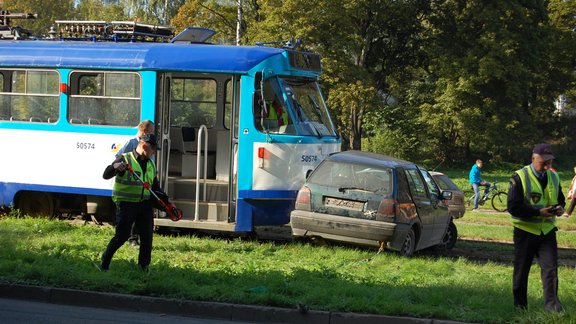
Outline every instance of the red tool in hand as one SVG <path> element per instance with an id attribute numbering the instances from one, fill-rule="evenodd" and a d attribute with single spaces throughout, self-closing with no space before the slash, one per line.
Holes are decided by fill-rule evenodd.
<path id="1" fill-rule="evenodd" d="M 145 189 L 149 190 L 151 194 L 158 202 L 169 216 L 170 219 L 175 222 L 180 220 L 183 216 L 183 212 L 179 209 L 171 202 L 169 200 L 165 202 L 152 190 L 150 184 L 146 182 L 144 182 L 142 178 L 135 172 L 131 165 L 124 160 L 124 157 L 122 157 L 127 170 L 137 178 L 142 184 Z"/>

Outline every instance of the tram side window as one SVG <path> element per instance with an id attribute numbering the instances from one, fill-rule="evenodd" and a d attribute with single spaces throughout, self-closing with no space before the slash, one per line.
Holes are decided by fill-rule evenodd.
<path id="1" fill-rule="evenodd" d="M 98 125 L 105 125 L 129 127 L 133 127 L 137 125 L 140 119 L 141 95 L 141 79 L 139 74 L 131 72 L 72 72 L 70 79 L 70 94 L 68 116 L 68 121 L 73 124 Z"/>
<path id="2" fill-rule="evenodd" d="M 59 75 L 57 71 L 37 70 L 12 70 L 2 69 L 0 72 L 0 120 L 5 120 L 23 122 L 33 122 L 40 123 L 55 122 L 59 116 Z"/>
<path id="3" fill-rule="evenodd" d="M 217 84 L 215 80 L 211 79 L 175 78 L 173 77 L 171 91 L 171 125 L 177 125 L 197 127 L 203 125 L 209 128 L 213 127 L 216 119 L 217 103 Z"/>

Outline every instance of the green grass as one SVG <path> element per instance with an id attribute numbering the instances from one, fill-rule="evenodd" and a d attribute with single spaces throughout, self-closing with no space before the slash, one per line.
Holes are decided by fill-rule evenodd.
<path id="1" fill-rule="evenodd" d="M 432 251 L 425 251 L 412 258 L 401 257 L 391 252 L 376 254 L 374 250 L 337 246 L 317 246 L 295 243 L 279 243 L 186 236 L 179 237 L 155 235 L 153 257 L 150 275 L 139 271 L 136 263 L 137 249 L 124 245 L 115 255 L 109 272 L 99 272 L 94 265 L 114 232 L 111 227 L 79 226 L 60 221 L 13 217 L 5 217 L 0 220 L 0 281 L 6 282 L 193 300 L 214 301 L 308 309 L 368 313 L 488 323 L 565 323 L 576 322 L 576 272 L 573 267 L 560 266 L 560 298 L 567 307 L 566 314 L 556 315 L 544 313 L 539 267 L 534 265 L 530 278 L 529 299 L 530 311 L 517 313 L 512 306 L 511 281 L 512 267 L 505 262 L 477 262 L 466 257 L 457 257 Z M 511 238 L 511 227 L 497 225 L 503 214 L 480 214 L 472 216 L 468 212 L 457 224 L 463 239 L 472 238 L 476 235 L 506 240 Z M 482 249 L 487 243 L 466 240 L 458 242 L 457 249 Z M 560 246 L 573 246 L 574 234 L 561 231 L 559 235 Z M 491 248 L 494 253 L 499 253 L 497 248 Z"/>

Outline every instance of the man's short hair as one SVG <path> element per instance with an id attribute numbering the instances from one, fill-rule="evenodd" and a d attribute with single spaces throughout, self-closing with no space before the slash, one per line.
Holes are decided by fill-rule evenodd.
<path id="1" fill-rule="evenodd" d="M 152 127 L 154 127 L 154 123 L 150 120 L 145 120 L 141 122 L 140 122 L 138 126 L 138 130 L 144 132 Z"/>

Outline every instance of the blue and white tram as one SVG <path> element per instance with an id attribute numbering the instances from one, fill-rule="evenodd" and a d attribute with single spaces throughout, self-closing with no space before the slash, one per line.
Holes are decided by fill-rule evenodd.
<path id="1" fill-rule="evenodd" d="M 2 148 L 0 163 L 0 205 L 12 205 L 28 214 L 48 214 L 79 212 L 110 216 L 113 211 L 111 196 L 113 180 L 103 180 L 102 173 L 123 143 L 135 136 L 137 123 L 148 118 L 156 123 L 156 133 L 162 140 L 156 159 L 161 183 L 175 204 L 184 211 L 184 219 L 174 223 L 159 212 L 155 219 L 155 225 L 227 231 L 250 232 L 258 226 L 287 224 L 296 195 L 308 172 L 329 154 L 339 150 L 341 141 L 331 120 L 317 81 L 321 72 L 319 55 L 286 49 L 257 46 L 230 46 L 190 43 L 72 41 L 56 40 L 0 40 L 0 141 Z"/>

